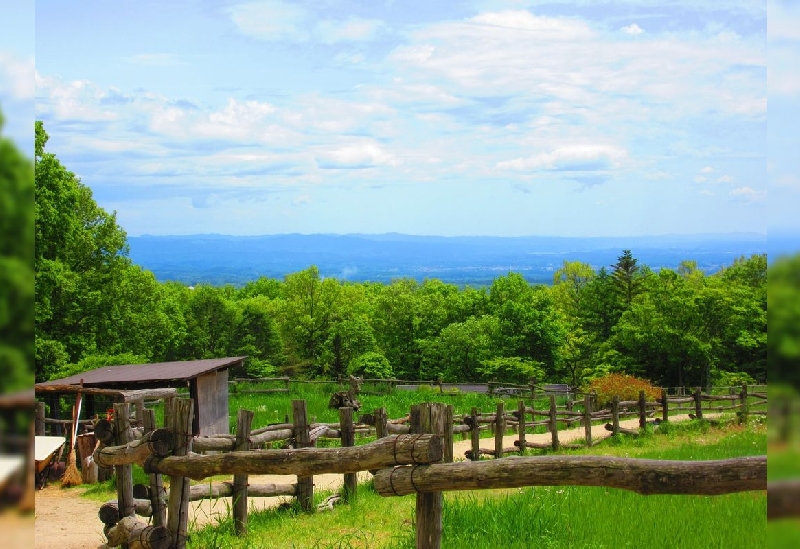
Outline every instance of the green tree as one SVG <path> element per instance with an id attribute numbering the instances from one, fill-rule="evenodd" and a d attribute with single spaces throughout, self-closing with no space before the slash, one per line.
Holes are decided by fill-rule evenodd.
<path id="1" fill-rule="evenodd" d="M 283 342 L 276 319 L 277 315 L 275 307 L 270 299 L 261 295 L 233 302 L 236 313 L 235 327 L 233 332 L 228 354 L 239 356 L 244 355 L 249 356 L 248 367 L 248 373 L 256 373 L 262 377 L 267 372 L 284 363 L 285 359 Z"/>
<path id="2" fill-rule="evenodd" d="M 498 351 L 497 341 L 500 334 L 500 324 L 496 318 L 490 315 L 485 315 L 479 318 L 472 317 L 461 323 L 454 323 L 445 327 L 437 337 L 422 342 L 422 376 L 427 379 L 438 378 L 452 382 L 478 379 L 484 362 L 496 356 Z"/>
<path id="3" fill-rule="evenodd" d="M 63 166 L 55 155 L 45 151 L 48 137 L 41 122 L 37 120 L 35 132 L 35 306 L 36 379 L 45 380 L 54 366 L 43 361 L 66 355 L 69 362 L 76 362 L 80 357 L 99 352 L 97 337 L 100 327 L 107 322 L 107 302 L 103 296 L 119 272 L 130 266 L 125 232 L 117 225 L 115 215 L 106 212 L 93 201 L 91 190 Z"/>
<path id="4" fill-rule="evenodd" d="M 769 378 L 770 383 L 786 383 L 800 391 L 800 324 L 800 253 L 795 255 L 778 257 L 770 266 L 768 272 L 769 287 L 768 300 L 768 312 L 769 332 L 768 346 Z"/>
<path id="5" fill-rule="evenodd" d="M 635 296 L 639 293 L 641 285 L 640 272 L 640 268 L 637 264 L 638 260 L 633 257 L 631 250 L 626 249 L 618 259 L 616 264 L 612 265 L 612 271 L 611 275 L 614 282 L 613 287 L 619 296 L 625 309 L 629 308 Z"/>
<path id="6" fill-rule="evenodd" d="M 0 381 L 0 393 L 22 389 L 31 385 L 34 377 L 32 368 L 35 356 L 33 343 L 34 327 L 34 282 L 33 263 L 34 233 L 33 229 L 34 183 L 33 163 L 18 150 L 11 140 L 2 135 L 4 120 L 0 111 L 0 233 L 3 237 L 0 241 Z"/>

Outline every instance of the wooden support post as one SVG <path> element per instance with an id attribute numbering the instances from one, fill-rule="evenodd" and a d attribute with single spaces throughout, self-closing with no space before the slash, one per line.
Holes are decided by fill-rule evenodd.
<path id="1" fill-rule="evenodd" d="M 248 502 L 248 474 L 235 474 L 233 478 L 233 493 L 232 498 L 234 525 L 234 532 L 236 536 L 247 535 Z M 254 413 L 248 410 L 239 409 L 237 414 L 236 441 L 235 451 L 250 451 L 250 435 Z"/>
<path id="2" fill-rule="evenodd" d="M 669 407 L 667 391 L 664 387 L 661 391 L 662 411 L 662 422 L 667 422 L 669 418 Z"/>
<path id="3" fill-rule="evenodd" d="M 619 434 L 619 395 L 614 395 L 612 399 L 611 409 L 612 419 L 612 431 L 613 435 Z"/>
<path id="4" fill-rule="evenodd" d="M 695 410 L 695 414 L 697 419 L 703 419 L 702 412 L 702 390 L 700 387 L 696 387 L 694 392 Z"/>
<path id="5" fill-rule="evenodd" d="M 306 404 L 306 400 L 293 400 L 292 402 L 294 433 L 296 448 L 302 448 L 314 446 L 309 437 L 309 429 Z M 297 476 L 297 488 L 298 499 L 301 509 L 305 511 L 313 511 L 313 476 Z"/>
<path id="6" fill-rule="evenodd" d="M 171 536 L 171 549 L 184 549 L 187 541 L 188 517 L 188 510 L 190 499 L 190 478 L 183 476 L 170 476 L 167 525 Z M 191 449 L 193 434 L 193 399 L 175 398 L 170 400 L 169 415 L 171 423 L 167 423 L 167 428 L 171 429 L 175 436 L 175 445 L 174 456 L 186 456 Z"/>
<path id="7" fill-rule="evenodd" d="M 591 395 L 585 393 L 584 398 L 584 416 L 585 438 L 587 447 L 591 447 L 592 443 L 592 434 L 591 430 L 592 424 L 592 419 L 591 415 L 592 411 L 592 402 Z"/>
<path id="8" fill-rule="evenodd" d="M 558 436 L 557 417 L 557 412 L 556 399 L 555 395 L 551 394 L 550 397 L 549 423 L 549 427 L 551 432 L 552 442 L 552 448 L 554 451 L 558 451 L 560 447 Z"/>
<path id="9" fill-rule="evenodd" d="M 341 447 L 353 447 L 355 444 L 355 432 L 353 422 L 353 408 L 349 407 L 340 407 L 339 411 L 341 442 Z M 344 485 L 343 498 L 346 503 L 354 501 L 357 495 L 357 474 L 353 473 L 346 473 L 344 476 Z"/>
<path id="10" fill-rule="evenodd" d="M 505 431 L 504 406 L 504 402 L 498 402 L 496 407 L 495 426 L 495 458 L 503 458 L 503 442 Z"/>
<path id="11" fill-rule="evenodd" d="M 446 405 L 443 412 L 442 424 L 443 448 L 443 455 L 442 462 L 447 463 L 451 463 L 454 461 L 453 450 L 454 437 L 453 432 L 453 420 L 454 410 L 453 405 Z"/>
<path id="12" fill-rule="evenodd" d="M 420 493 L 416 495 L 416 549 L 439 549 L 441 545 L 443 496 L 442 492 Z M 445 405 L 440 403 L 424 403 L 419 406 L 419 423 L 415 430 L 419 433 L 430 433 L 442 435 L 444 428 Z"/>
<path id="13" fill-rule="evenodd" d="M 149 475 L 150 485 L 150 494 L 152 494 L 150 498 L 153 515 L 153 526 L 166 526 L 166 508 L 163 500 L 161 496 L 164 493 L 163 480 L 162 474 L 154 473 Z M 143 412 L 143 425 L 146 432 L 154 431 L 156 427 L 155 415 L 155 411 L 151 409 Z"/>
<path id="14" fill-rule="evenodd" d="M 480 435 L 478 419 L 478 412 L 476 407 L 471 408 L 471 423 L 470 427 L 471 445 L 471 461 L 478 461 L 480 456 Z"/>
<path id="15" fill-rule="evenodd" d="M 743 384 L 742 389 L 740 395 L 740 406 L 739 423 L 746 424 L 748 419 L 749 408 L 748 397 L 748 388 L 747 384 Z"/>
<path id="16" fill-rule="evenodd" d="M 115 467 L 118 505 L 119 519 L 131 516 L 135 514 L 133 498 L 132 465 L 119 465 Z M 113 407 L 115 429 L 116 437 L 115 441 L 117 445 L 126 445 L 129 441 L 129 404 L 125 403 L 115 403 Z M 128 543 L 122 543 L 123 549 L 128 549 Z"/>
<path id="17" fill-rule="evenodd" d="M 531 392 L 531 400 L 535 402 L 536 396 L 536 380 L 532 377 L 529 383 L 529 384 Z"/>
<path id="18" fill-rule="evenodd" d="M 518 405 L 518 436 L 520 452 L 520 455 L 524 455 L 526 446 L 526 409 L 524 400 L 519 400 Z"/>
<path id="19" fill-rule="evenodd" d="M 375 418 L 376 438 L 379 439 L 388 436 L 388 423 L 386 409 L 384 408 L 377 408 L 374 413 Z"/>
<path id="20" fill-rule="evenodd" d="M 133 401 L 132 402 L 135 408 L 135 418 L 138 426 L 142 426 L 144 419 L 144 398 L 140 398 Z"/>
<path id="21" fill-rule="evenodd" d="M 45 406 L 43 402 L 37 401 L 35 405 L 35 436 L 41 436 L 45 434 L 45 425 L 44 421 L 45 417 Z"/>
<path id="22" fill-rule="evenodd" d="M 639 429 L 644 429 L 646 425 L 647 416 L 646 415 L 646 398 L 644 390 L 640 390 L 639 393 L 638 403 L 639 425 Z"/>

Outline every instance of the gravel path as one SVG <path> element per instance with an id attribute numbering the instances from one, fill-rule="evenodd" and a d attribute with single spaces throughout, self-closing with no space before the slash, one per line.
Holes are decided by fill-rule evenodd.
<path id="1" fill-rule="evenodd" d="M 36 493 L 35 529 L 35 549 L 98 549 L 104 546 L 105 537 L 101 523 L 97 515 L 100 503 L 80 497 L 79 490 L 64 491 L 60 487 L 60 482 L 56 481 Z M 227 515 L 231 503 L 226 499 L 216 500 L 206 500 L 191 503 L 190 524 L 197 526 L 216 521 L 219 517 Z M 336 490 L 342 485 L 342 475 L 329 474 L 314 476 L 315 486 L 318 490 Z M 252 484 L 268 483 L 292 483 L 297 477 L 289 475 L 255 475 L 249 478 Z M 273 507 L 290 498 L 284 497 L 267 498 L 249 498 L 249 506 L 260 509 Z M 559 430 L 559 442 L 567 443 L 584 437 L 584 428 Z M 457 440 L 454 444 L 454 456 L 456 460 L 463 459 L 465 451 L 471 449 L 471 440 Z M 546 443 L 551 440 L 550 433 L 540 434 L 526 434 L 526 440 L 533 442 Z M 592 438 L 596 440 L 609 436 L 603 425 L 594 425 L 592 429 Z M 630 419 L 619 422 L 621 427 L 633 429 L 638 428 L 638 419 Z M 504 447 L 513 447 L 517 434 L 505 436 Z M 493 439 L 482 439 L 482 448 L 494 448 Z M 670 416 L 671 421 L 687 420 L 689 416 Z M 368 472 L 363 472 L 359 474 L 360 481 L 372 477 Z"/>

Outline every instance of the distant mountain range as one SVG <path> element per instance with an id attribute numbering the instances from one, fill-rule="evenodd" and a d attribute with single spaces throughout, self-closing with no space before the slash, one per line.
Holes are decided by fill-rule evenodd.
<path id="1" fill-rule="evenodd" d="M 393 278 L 408 277 L 416 279 L 435 278 L 458 285 L 489 286 L 496 277 L 512 271 L 521 273 L 529 282 L 549 284 L 564 260 L 585 262 L 597 269 L 614 264 L 623 249 L 630 249 L 641 265 L 647 265 L 653 269 L 675 268 L 684 260 L 693 260 L 709 274 L 731 264 L 737 257 L 769 252 L 770 246 L 764 234 L 747 233 L 649 236 L 639 237 L 461 237 L 415 236 L 391 233 L 376 235 L 291 234 L 252 236 L 201 235 L 129 237 L 130 255 L 133 262 L 153 272 L 160 281 L 174 280 L 191 285 L 202 283 L 242 285 L 263 276 L 281 279 L 286 275 L 316 265 L 323 276 L 353 281 L 390 282 Z"/>

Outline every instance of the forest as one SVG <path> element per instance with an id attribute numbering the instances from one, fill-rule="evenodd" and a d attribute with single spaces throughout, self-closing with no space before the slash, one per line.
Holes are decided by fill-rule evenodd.
<path id="1" fill-rule="evenodd" d="M 531 378 L 580 386 L 606 373 L 621 372 L 644 378 L 659 386 L 703 386 L 766 381 L 767 367 L 767 255 L 740 257 L 718 272 L 707 276 L 690 257 L 676 269 L 654 270 L 639 262 L 632 250 L 621 250 L 616 263 L 597 270 L 585 263 L 565 260 L 549 285 L 528 283 L 518 272 L 496 277 L 488 288 L 461 287 L 438 280 L 393 279 L 390 283 L 350 282 L 321 276 L 315 265 L 281 278 L 260 277 L 240 287 L 163 283 L 129 259 L 126 234 L 114 215 L 97 206 L 91 191 L 46 148 L 48 137 L 42 122 L 35 123 L 35 361 L 37 381 L 57 378 L 100 366 L 247 355 L 244 375 L 263 376 L 278 374 L 302 378 L 334 378 L 347 374 L 415 380 L 527 382 Z"/>

